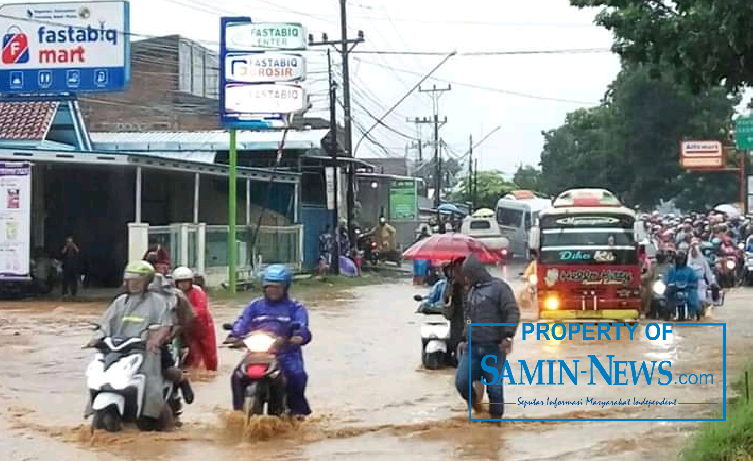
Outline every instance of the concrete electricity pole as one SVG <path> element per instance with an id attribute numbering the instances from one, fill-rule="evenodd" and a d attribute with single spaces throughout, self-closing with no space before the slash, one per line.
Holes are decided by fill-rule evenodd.
<path id="1" fill-rule="evenodd" d="M 344 119 L 345 141 L 344 150 L 347 156 L 353 157 L 352 140 L 352 124 L 349 71 L 349 54 L 357 45 L 365 41 L 363 31 L 359 30 L 357 39 L 347 39 L 347 21 L 346 0 L 339 0 L 340 6 L 341 40 L 329 40 L 327 34 L 322 34 L 322 40 L 318 42 L 314 40 L 313 35 L 309 33 L 309 46 L 321 46 L 326 45 L 334 47 L 337 52 L 341 54 L 342 58 Z M 354 183 L 355 173 L 352 161 L 348 167 L 347 210 L 347 219 L 349 232 L 352 228 L 352 224 L 354 204 Z"/>
<path id="2" fill-rule="evenodd" d="M 444 88 L 437 88 L 435 84 L 431 89 L 426 89 L 419 88 L 419 92 L 424 92 L 431 93 L 434 111 L 433 120 L 429 121 L 423 120 L 419 122 L 417 118 L 415 123 L 433 123 L 434 127 L 434 161 L 435 165 L 434 180 L 435 193 L 434 202 L 435 207 L 440 206 L 441 184 L 442 186 L 441 173 L 441 160 L 440 153 L 439 128 L 448 122 L 446 115 L 443 120 L 439 120 L 439 99 L 444 92 L 451 90 L 451 84 Z"/>
<path id="3" fill-rule="evenodd" d="M 474 208 L 473 195 L 471 186 L 473 178 L 473 139 L 472 135 L 469 135 L 469 142 L 468 165 L 468 177 L 466 183 L 466 188 L 467 199 L 471 204 L 471 213 Z"/>

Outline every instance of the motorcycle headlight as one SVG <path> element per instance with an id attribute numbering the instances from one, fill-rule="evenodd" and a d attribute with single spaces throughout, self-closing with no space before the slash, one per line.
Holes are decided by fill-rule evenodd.
<path id="1" fill-rule="evenodd" d="M 267 352 L 273 345 L 276 341 L 276 339 L 266 334 L 255 334 L 247 337 L 243 340 L 245 347 L 251 352 Z"/>
<path id="2" fill-rule="evenodd" d="M 726 264 L 727 269 L 732 270 L 734 269 L 736 265 L 734 260 L 727 260 L 725 264 Z"/>
<path id="3" fill-rule="evenodd" d="M 658 295 L 663 295 L 665 292 L 666 288 L 665 284 L 661 281 L 656 281 L 658 282 L 655 282 L 652 288 L 653 292 Z"/>

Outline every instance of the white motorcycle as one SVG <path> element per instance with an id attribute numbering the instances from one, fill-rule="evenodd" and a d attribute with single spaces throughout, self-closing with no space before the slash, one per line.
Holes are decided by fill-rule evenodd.
<path id="1" fill-rule="evenodd" d="M 121 431 L 124 423 L 136 423 L 140 429 L 153 429 L 142 416 L 146 379 L 140 368 L 143 363 L 146 342 L 142 337 L 144 332 L 158 330 L 160 325 L 151 325 L 137 337 L 126 338 L 106 337 L 102 338 L 93 346 L 97 351 L 93 359 L 89 364 L 86 371 L 87 385 L 89 392 L 93 414 L 92 429 L 104 429 L 109 432 Z M 163 378 L 163 396 L 167 405 L 169 405 L 175 417 L 179 407 L 178 392 L 172 381 Z M 95 330 L 100 328 L 99 324 L 95 326 Z"/>
<path id="2" fill-rule="evenodd" d="M 451 330 L 449 321 L 445 318 L 442 310 L 430 305 L 425 297 L 418 294 L 414 296 L 414 300 L 420 303 L 416 312 L 424 315 L 420 328 L 422 347 L 422 363 L 425 368 L 432 370 L 436 370 L 449 363 L 452 351 L 448 351 L 448 346 Z"/>

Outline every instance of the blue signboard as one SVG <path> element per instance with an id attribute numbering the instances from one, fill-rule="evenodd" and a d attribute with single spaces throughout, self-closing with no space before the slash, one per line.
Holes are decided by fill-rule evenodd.
<path id="1" fill-rule="evenodd" d="M 301 54 L 280 53 L 279 51 L 302 50 L 306 48 L 306 31 L 300 23 L 253 23 L 249 17 L 222 17 L 220 21 L 219 90 L 219 111 L 221 124 L 227 129 L 256 130 L 279 126 L 284 114 L 301 113 L 309 107 L 308 99 L 305 89 L 296 83 L 305 80 L 305 59 Z"/>
<path id="2" fill-rule="evenodd" d="M 124 90 L 130 82 L 130 52 L 129 3 L 125 1 L 14 4 L 0 5 L 0 33 L 2 47 L 0 55 L 0 94 L 52 94 Z"/>

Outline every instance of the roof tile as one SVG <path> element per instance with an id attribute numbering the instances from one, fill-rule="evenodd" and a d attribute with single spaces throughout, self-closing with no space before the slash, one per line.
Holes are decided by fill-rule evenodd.
<path id="1" fill-rule="evenodd" d="M 27 140 L 43 140 L 55 115 L 58 107 L 58 102 L 0 102 L 0 139 Z"/>

